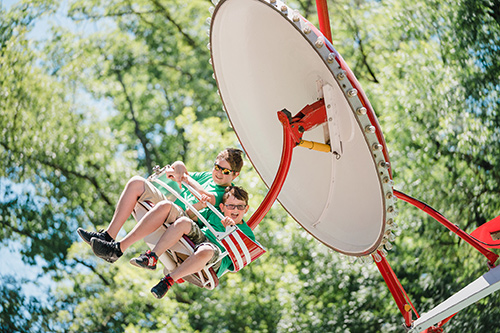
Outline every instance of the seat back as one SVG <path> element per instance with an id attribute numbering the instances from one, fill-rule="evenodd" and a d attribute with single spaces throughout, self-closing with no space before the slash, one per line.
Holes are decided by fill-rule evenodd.
<path id="1" fill-rule="evenodd" d="M 267 251 L 258 243 L 259 242 L 254 241 L 244 234 L 241 230 L 237 228 L 237 229 L 227 236 L 221 240 L 222 243 L 228 252 L 229 257 L 233 264 L 234 268 L 233 273 L 238 271 L 259 257 Z"/>

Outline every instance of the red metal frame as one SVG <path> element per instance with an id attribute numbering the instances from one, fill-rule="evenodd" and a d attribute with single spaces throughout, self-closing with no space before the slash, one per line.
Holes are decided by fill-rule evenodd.
<path id="1" fill-rule="evenodd" d="M 320 28 L 320 30 L 325 37 L 328 41 L 332 42 L 332 37 L 330 23 L 328 10 L 326 0 L 317 0 L 316 3 L 317 9 Z"/>
<path id="2" fill-rule="evenodd" d="M 395 301 L 400 311 L 404 318 L 406 327 L 410 328 L 413 322 L 412 317 L 412 308 L 418 318 L 419 316 L 409 299 L 400 282 L 397 278 L 391 267 L 387 261 L 385 257 L 384 258 L 378 250 L 378 252 L 382 259 L 378 263 L 375 259 L 375 262 Z"/>
<path id="3" fill-rule="evenodd" d="M 327 121 L 326 108 L 325 110 L 324 99 L 321 99 L 310 105 L 306 105 L 300 112 L 291 119 L 292 124 L 293 122 L 292 128 L 295 125 L 299 125 L 303 127 L 304 131 L 309 130 Z"/>
<path id="4" fill-rule="evenodd" d="M 272 184 L 266 196 L 258 208 L 251 217 L 247 223 L 249 227 L 253 230 L 261 221 L 270 209 L 278 196 L 286 179 L 291 162 L 293 148 L 295 147 L 295 143 L 292 137 L 292 131 L 286 115 L 281 111 L 277 113 L 279 119 L 283 125 L 283 148 L 279 168 Z"/>
<path id="5" fill-rule="evenodd" d="M 413 322 L 412 315 L 412 309 L 418 319 L 420 317 L 397 277 L 385 257 L 384 258 L 381 254 L 379 250 L 378 253 L 382 259 L 380 262 L 375 261 L 375 262 L 397 305 L 404 319 L 407 328 L 411 327 Z M 422 332 L 423 333 L 442 333 L 443 331 L 442 326 L 450 320 L 455 314 L 454 314 L 438 323 L 437 326 L 432 326 Z"/>
<path id="6" fill-rule="evenodd" d="M 326 122 L 326 112 L 323 99 L 305 107 L 296 115 L 292 118 L 289 112 L 284 110 L 278 112 L 278 118 L 283 126 L 283 147 L 280 164 L 277 173 L 268 193 L 259 207 L 249 220 L 247 224 L 253 229 L 258 225 L 270 209 L 280 193 L 289 171 L 294 147 L 298 145 L 304 132 Z M 377 266 L 393 297 L 404 319 L 406 327 L 411 327 L 413 321 L 412 316 L 412 311 L 419 317 L 415 308 L 385 257 L 378 251 L 382 259 L 378 262 L 375 260 Z M 394 195 L 401 199 L 424 211 L 475 248 L 489 260 L 490 267 L 494 267 L 499 256 L 485 248 L 472 237 L 453 224 L 431 207 L 401 192 L 394 190 Z M 326 0 L 316 0 L 321 33 L 331 42 L 332 38 L 328 12 Z M 442 332 L 442 326 L 454 316 L 454 315 L 429 328 L 423 332 Z"/>
<path id="7" fill-rule="evenodd" d="M 456 234 L 462 239 L 471 245 L 488 259 L 488 263 L 490 267 L 495 267 L 495 263 L 500 256 L 484 247 L 476 239 L 472 237 L 467 233 L 462 230 L 456 225 L 452 223 L 433 208 L 422 202 L 406 194 L 396 190 L 394 190 L 394 195 L 398 198 L 404 201 L 409 203 L 425 212 L 432 217 L 437 221 Z"/>
<path id="8" fill-rule="evenodd" d="M 311 105 L 307 105 L 296 115 L 292 118 L 290 113 L 286 110 L 279 111 L 277 114 L 279 120 L 283 126 L 283 147 L 280 164 L 274 180 L 266 196 L 260 205 L 251 217 L 247 223 L 252 230 L 258 225 L 270 209 L 277 198 L 282 188 L 287 176 L 291 162 L 293 148 L 298 145 L 304 132 L 326 122 L 326 111 L 323 100 L 319 100 Z"/>
<path id="9" fill-rule="evenodd" d="M 475 248 L 489 260 L 488 265 L 495 268 L 495 263 L 499 256 L 484 247 L 472 237 L 457 226 L 453 224 L 433 208 L 422 202 L 394 189 L 394 195 L 400 199 L 411 204 L 416 207 L 422 210 L 449 229 Z M 398 307 L 404 318 L 406 327 L 411 327 L 413 321 L 411 310 L 413 310 L 418 318 L 418 314 L 397 277 L 384 256 L 383 258 L 379 252 L 382 259 L 380 262 L 375 261 L 377 266 L 393 297 Z M 442 326 L 451 319 L 455 315 L 452 315 L 439 323 L 435 326 L 430 327 L 423 332 L 427 333 L 432 333 L 443 332 Z"/>

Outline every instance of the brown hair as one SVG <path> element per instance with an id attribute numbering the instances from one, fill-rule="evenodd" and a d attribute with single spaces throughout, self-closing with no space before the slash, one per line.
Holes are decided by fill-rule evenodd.
<path id="1" fill-rule="evenodd" d="M 243 151 L 239 149 L 233 148 L 227 148 L 218 154 L 216 159 L 223 159 L 227 161 L 230 165 L 233 172 L 240 172 L 243 166 L 243 159 L 242 157 Z"/>
<path id="2" fill-rule="evenodd" d="M 222 203 L 224 204 L 231 194 L 232 195 L 236 198 L 236 199 L 244 201 L 248 206 L 248 201 L 249 197 L 248 192 L 241 187 L 239 186 L 235 186 L 231 185 L 227 187 L 226 186 L 225 192 L 222 198 Z"/>

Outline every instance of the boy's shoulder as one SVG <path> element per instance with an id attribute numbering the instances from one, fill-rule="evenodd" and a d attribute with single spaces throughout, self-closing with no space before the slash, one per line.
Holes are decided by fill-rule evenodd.
<path id="1" fill-rule="evenodd" d="M 189 173 L 190 177 L 211 192 L 224 192 L 226 187 L 227 186 L 221 186 L 216 184 L 213 178 L 212 172 L 210 171 L 205 171 L 203 172 L 197 172 Z"/>

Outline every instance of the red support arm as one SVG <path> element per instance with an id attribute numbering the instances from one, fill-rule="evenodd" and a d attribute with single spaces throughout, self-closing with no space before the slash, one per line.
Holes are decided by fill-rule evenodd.
<path id="1" fill-rule="evenodd" d="M 379 262 L 375 262 L 395 301 L 399 309 L 403 316 L 406 325 L 409 329 L 413 323 L 412 314 L 412 309 L 418 319 L 419 315 L 394 272 L 385 257 L 381 256 L 382 260 Z M 420 333 L 443 333 L 442 326 L 452 318 L 456 314 L 454 314 L 449 317 L 439 322 L 437 326 L 432 326 Z M 380 256 L 382 254 L 378 252 Z"/>
<path id="2" fill-rule="evenodd" d="M 317 0 L 316 3 L 317 9 L 320 28 L 320 30 L 324 36 L 328 41 L 332 42 L 332 37 L 330 24 L 329 17 L 328 9 L 326 0 Z"/>
<path id="3" fill-rule="evenodd" d="M 458 236 L 471 245 L 488 259 L 490 261 L 488 263 L 490 267 L 495 267 L 495 263 L 500 256 L 482 246 L 478 241 L 462 230 L 456 225 L 452 223 L 443 216 L 437 211 L 431 207 L 426 204 L 399 191 L 394 190 L 394 195 L 400 199 L 407 202 L 416 207 L 422 210 L 428 214 L 451 231 L 458 235 Z"/>
<path id="4" fill-rule="evenodd" d="M 283 111 L 278 111 L 278 117 L 283 126 L 283 146 L 280 164 L 277 173 L 268 193 L 258 208 L 251 217 L 247 223 L 249 227 L 253 230 L 261 221 L 270 209 L 277 198 L 286 179 L 291 162 L 293 149 L 296 144 L 292 136 L 292 131 L 289 118 L 287 116 Z"/>
<path id="5" fill-rule="evenodd" d="M 385 281 L 399 309 L 405 320 L 405 324 L 408 328 L 411 327 L 413 321 L 412 318 L 412 307 L 415 312 L 418 318 L 418 314 L 409 300 L 407 300 L 407 296 L 403 288 L 392 269 L 385 257 L 381 256 L 382 260 L 379 262 L 375 261 L 376 265 Z"/>
<path id="6" fill-rule="evenodd" d="M 251 217 L 247 223 L 252 230 L 258 225 L 270 209 L 277 198 L 282 188 L 288 174 L 291 162 L 293 149 L 301 140 L 303 133 L 325 122 L 326 122 L 326 112 L 323 98 L 310 105 L 306 105 L 303 109 L 292 118 L 290 114 L 287 110 L 282 110 L 277 113 L 279 121 L 283 124 L 283 146 L 280 164 L 274 180 L 266 196 L 258 208 Z"/>

